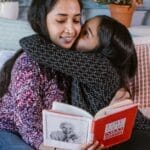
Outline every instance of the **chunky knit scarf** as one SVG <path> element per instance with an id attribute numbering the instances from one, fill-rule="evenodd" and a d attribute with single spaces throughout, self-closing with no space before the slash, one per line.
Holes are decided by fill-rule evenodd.
<path id="1" fill-rule="evenodd" d="M 38 35 L 34 35 L 29 37 L 23 38 L 20 42 L 23 49 L 28 55 L 41 64 L 56 70 L 72 77 L 72 82 L 70 83 L 72 87 L 71 90 L 71 98 L 69 103 L 82 108 L 94 115 L 98 110 L 108 105 L 117 90 L 120 86 L 120 79 L 118 74 L 115 68 L 111 64 L 108 59 L 99 53 L 83 53 L 75 51 L 67 51 L 60 48 L 51 42 L 44 39 Z M 150 131 L 150 120 L 144 117 L 139 110 L 136 120 L 135 127 L 137 129 Z"/>
<path id="2" fill-rule="evenodd" d="M 70 94 L 71 96 L 69 103 L 84 109 L 94 115 L 98 110 L 108 105 L 109 103 L 120 86 L 120 77 L 115 69 L 112 65 L 109 60 L 99 53 L 93 52 L 88 53 L 84 52 L 71 51 L 65 50 L 57 46 L 51 42 L 46 40 L 38 35 L 32 35 L 32 36 L 24 38 L 20 40 L 20 44 L 24 51 L 31 57 L 36 61 L 49 67 L 70 76 L 72 78 Z"/>

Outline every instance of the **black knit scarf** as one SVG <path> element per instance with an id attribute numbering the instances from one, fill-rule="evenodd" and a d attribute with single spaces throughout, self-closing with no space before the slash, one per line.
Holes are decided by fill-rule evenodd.
<path id="1" fill-rule="evenodd" d="M 110 101 L 119 87 L 120 85 L 120 77 L 117 75 L 116 77 L 116 72 L 112 73 L 113 72 L 111 68 L 105 67 L 108 63 L 108 61 L 103 57 L 99 58 L 98 59 L 98 60 L 103 59 L 104 62 L 107 62 L 102 64 L 103 65 L 101 68 L 103 67 L 103 72 L 105 72 L 109 71 L 111 73 L 107 73 L 110 74 L 109 80 L 105 81 L 98 80 L 99 82 L 100 83 L 94 82 L 98 79 L 96 78 L 101 78 L 101 74 L 97 77 L 95 77 L 89 76 L 89 73 L 84 72 L 84 69 L 82 74 L 84 74 L 85 78 L 89 78 L 89 82 L 92 79 L 94 84 L 82 83 L 82 80 L 80 80 L 80 77 L 74 76 L 72 76 L 72 80 L 70 84 L 71 86 L 71 90 L 70 88 L 71 93 L 68 95 L 71 95 L 71 98 L 69 102 L 71 104 L 84 109 L 94 115 L 98 110 L 108 105 Z M 54 62 L 55 61 L 53 57 L 51 59 L 50 51 L 56 52 L 55 55 L 55 59 L 59 58 L 62 53 L 63 52 L 58 51 L 59 47 L 54 44 L 50 41 L 45 39 L 38 35 L 32 35 L 34 36 L 27 37 L 20 40 L 20 44 L 24 51 L 32 58 L 40 63 L 42 62 L 42 64 L 48 66 Z M 56 66 L 59 70 L 58 71 L 63 72 L 63 67 L 65 66 L 69 68 L 69 64 L 73 62 L 68 62 L 66 56 L 63 56 L 65 57 L 54 65 L 49 67 L 55 67 L 51 69 L 55 69 Z M 92 69 L 95 73 L 96 72 L 101 63 L 100 64 L 99 61 L 94 60 L 94 64 L 95 62 L 99 63 L 97 64 L 98 67 L 90 68 L 89 72 Z M 92 64 L 93 63 L 89 62 L 88 56 L 87 54 L 87 58 L 85 66 L 86 67 L 88 63 Z M 76 68 L 72 68 L 72 70 L 71 74 L 73 74 L 75 69 L 79 69 L 77 67 Z M 60 65 L 59 69 L 57 63 L 60 64 Z M 78 60 L 82 60 L 82 58 Z M 44 56 L 42 55 L 45 54 Z M 79 56 L 80 58 L 80 53 Z"/>

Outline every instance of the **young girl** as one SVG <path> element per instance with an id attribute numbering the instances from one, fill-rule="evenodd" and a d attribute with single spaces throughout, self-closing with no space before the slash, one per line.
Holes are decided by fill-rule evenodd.
<path id="1" fill-rule="evenodd" d="M 50 109 L 53 101 L 64 101 L 66 96 L 67 91 L 67 81 L 66 76 L 53 70 L 40 65 L 27 56 L 26 53 L 18 52 L 15 57 L 8 60 L 0 73 L 0 131 L 0 149 L 20 150 L 27 149 L 27 150 L 34 149 L 38 150 L 41 143 L 43 139 L 42 128 L 42 109 Z M 33 27 L 39 35 L 47 39 L 51 39 L 58 45 L 64 48 L 70 48 L 78 36 L 80 32 L 81 26 L 80 22 L 81 18 L 81 10 L 82 6 L 80 0 L 33 0 L 31 6 L 29 14 L 30 21 Z M 26 145 L 29 144 L 30 146 Z"/>
<path id="2" fill-rule="evenodd" d="M 137 67 L 137 59 L 135 50 L 133 42 L 131 37 L 126 27 L 121 24 L 115 20 L 107 16 L 96 16 L 85 23 L 81 31 L 81 33 L 75 45 L 77 51 L 67 51 L 60 48 L 53 44 L 49 41 L 45 40 L 37 35 L 25 38 L 21 40 L 21 44 L 24 50 L 34 59 L 40 63 L 64 73 L 72 77 L 72 88 L 71 99 L 70 103 L 77 106 L 85 109 L 94 114 L 100 109 L 108 105 L 111 101 L 113 95 L 117 90 L 119 88 L 123 87 L 129 90 L 129 81 L 134 75 L 136 71 Z M 114 150 L 122 149 L 120 150 L 133 149 L 140 150 L 143 146 L 145 150 L 149 150 L 150 130 L 150 120 L 146 118 L 139 112 L 138 112 L 132 137 L 128 142 L 112 148 Z M 118 74 L 120 78 L 115 74 L 115 69 Z M 40 46 L 42 42 L 45 45 Z M 114 83 L 112 79 L 116 79 Z M 99 66 L 95 65 L 99 63 Z M 86 148 L 89 146 L 85 146 Z"/>

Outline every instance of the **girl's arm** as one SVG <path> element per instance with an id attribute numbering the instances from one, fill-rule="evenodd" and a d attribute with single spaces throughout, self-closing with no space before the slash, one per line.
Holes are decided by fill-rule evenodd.
<path id="1" fill-rule="evenodd" d="M 22 47 L 26 52 L 31 57 L 38 62 L 56 70 L 78 79 L 80 82 L 94 84 L 100 84 L 100 82 L 104 82 L 117 75 L 118 78 L 118 75 L 116 71 L 109 61 L 109 60 L 104 57 L 99 53 L 89 52 L 91 53 L 64 50 L 51 43 L 48 40 L 47 42 L 42 39 L 39 36 L 36 35 L 22 39 L 20 43 Z"/>

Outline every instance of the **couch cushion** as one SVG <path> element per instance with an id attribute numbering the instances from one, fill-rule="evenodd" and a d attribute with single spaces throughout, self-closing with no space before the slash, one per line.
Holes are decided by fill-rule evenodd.
<path id="1" fill-rule="evenodd" d="M 133 36 L 141 36 L 139 37 L 143 36 L 145 37 L 146 36 L 150 36 L 150 26 L 146 26 L 142 25 L 140 26 L 133 26 L 129 28 L 128 28 L 130 32 L 132 35 Z"/>
<path id="2" fill-rule="evenodd" d="M 138 67 L 137 72 L 135 76 L 133 82 L 132 80 L 131 90 L 132 88 L 132 93 L 134 96 L 134 100 L 139 103 L 140 103 L 141 107 L 141 108 L 150 107 L 150 68 L 150 43 L 146 43 L 148 44 L 138 44 L 136 45 L 136 49 L 138 60 Z"/>
<path id="3" fill-rule="evenodd" d="M 1 50 L 0 53 L 0 71 L 3 65 L 9 58 L 13 56 L 16 51 L 11 51 Z"/>
<path id="4" fill-rule="evenodd" d="M 134 43 L 135 43 L 138 60 L 138 67 L 137 72 L 132 82 L 131 83 L 131 93 L 132 93 L 134 97 L 134 101 L 140 104 L 139 107 L 140 107 L 142 111 L 146 116 L 150 114 L 146 112 L 150 111 L 150 73 L 150 26 L 134 26 L 129 28 L 130 33 L 132 34 Z"/>
<path id="5" fill-rule="evenodd" d="M 34 33 L 29 24 L 27 21 L 15 20 L 8 19 L 4 18 L 0 18 L 0 50 L 18 50 L 20 48 L 19 43 L 18 41 L 23 37 L 30 35 Z"/>
<path id="6" fill-rule="evenodd" d="M 138 67 L 137 72 L 132 82 L 131 83 L 131 93 L 132 93 L 134 97 L 134 101 L 139 103 L 140 105 L 139 107 L 144 109 L 145 108 L 150 108 L 150 36 L 145 36 L 147 37 L 140 36 L 142 37 L 136 37 L 134 38 L 134 42 L 136 46 L 136 50 L 138 59 Z"/>
<path id="7" fill-rule="evenodd" d="M 0 18 L 0 69 L 1 69 L 6 60 L 10 58 L 19 48 L 20 50 L 19 40 L 24 37 L 29 35 L 34 34 L 34 32 L 31 28 L 28 22 L 27 21 L 15 20 L 8 19 L 4 18 Z"/>
<path id="8" fill-rule="evenodd" d="M 150 118 L 150 26 L 132 26 L 134 27 L 130 27 L 129 30 L 133 37 L 134 43 L 135 43 L 138 60 L 138 69 L 136 74 L 134 78 L 131 83 L 131 92 L 133 95 L 134 101 L 138 103 L 139 103 L 139 107 L 142 113 L 149 118 Z"/>

